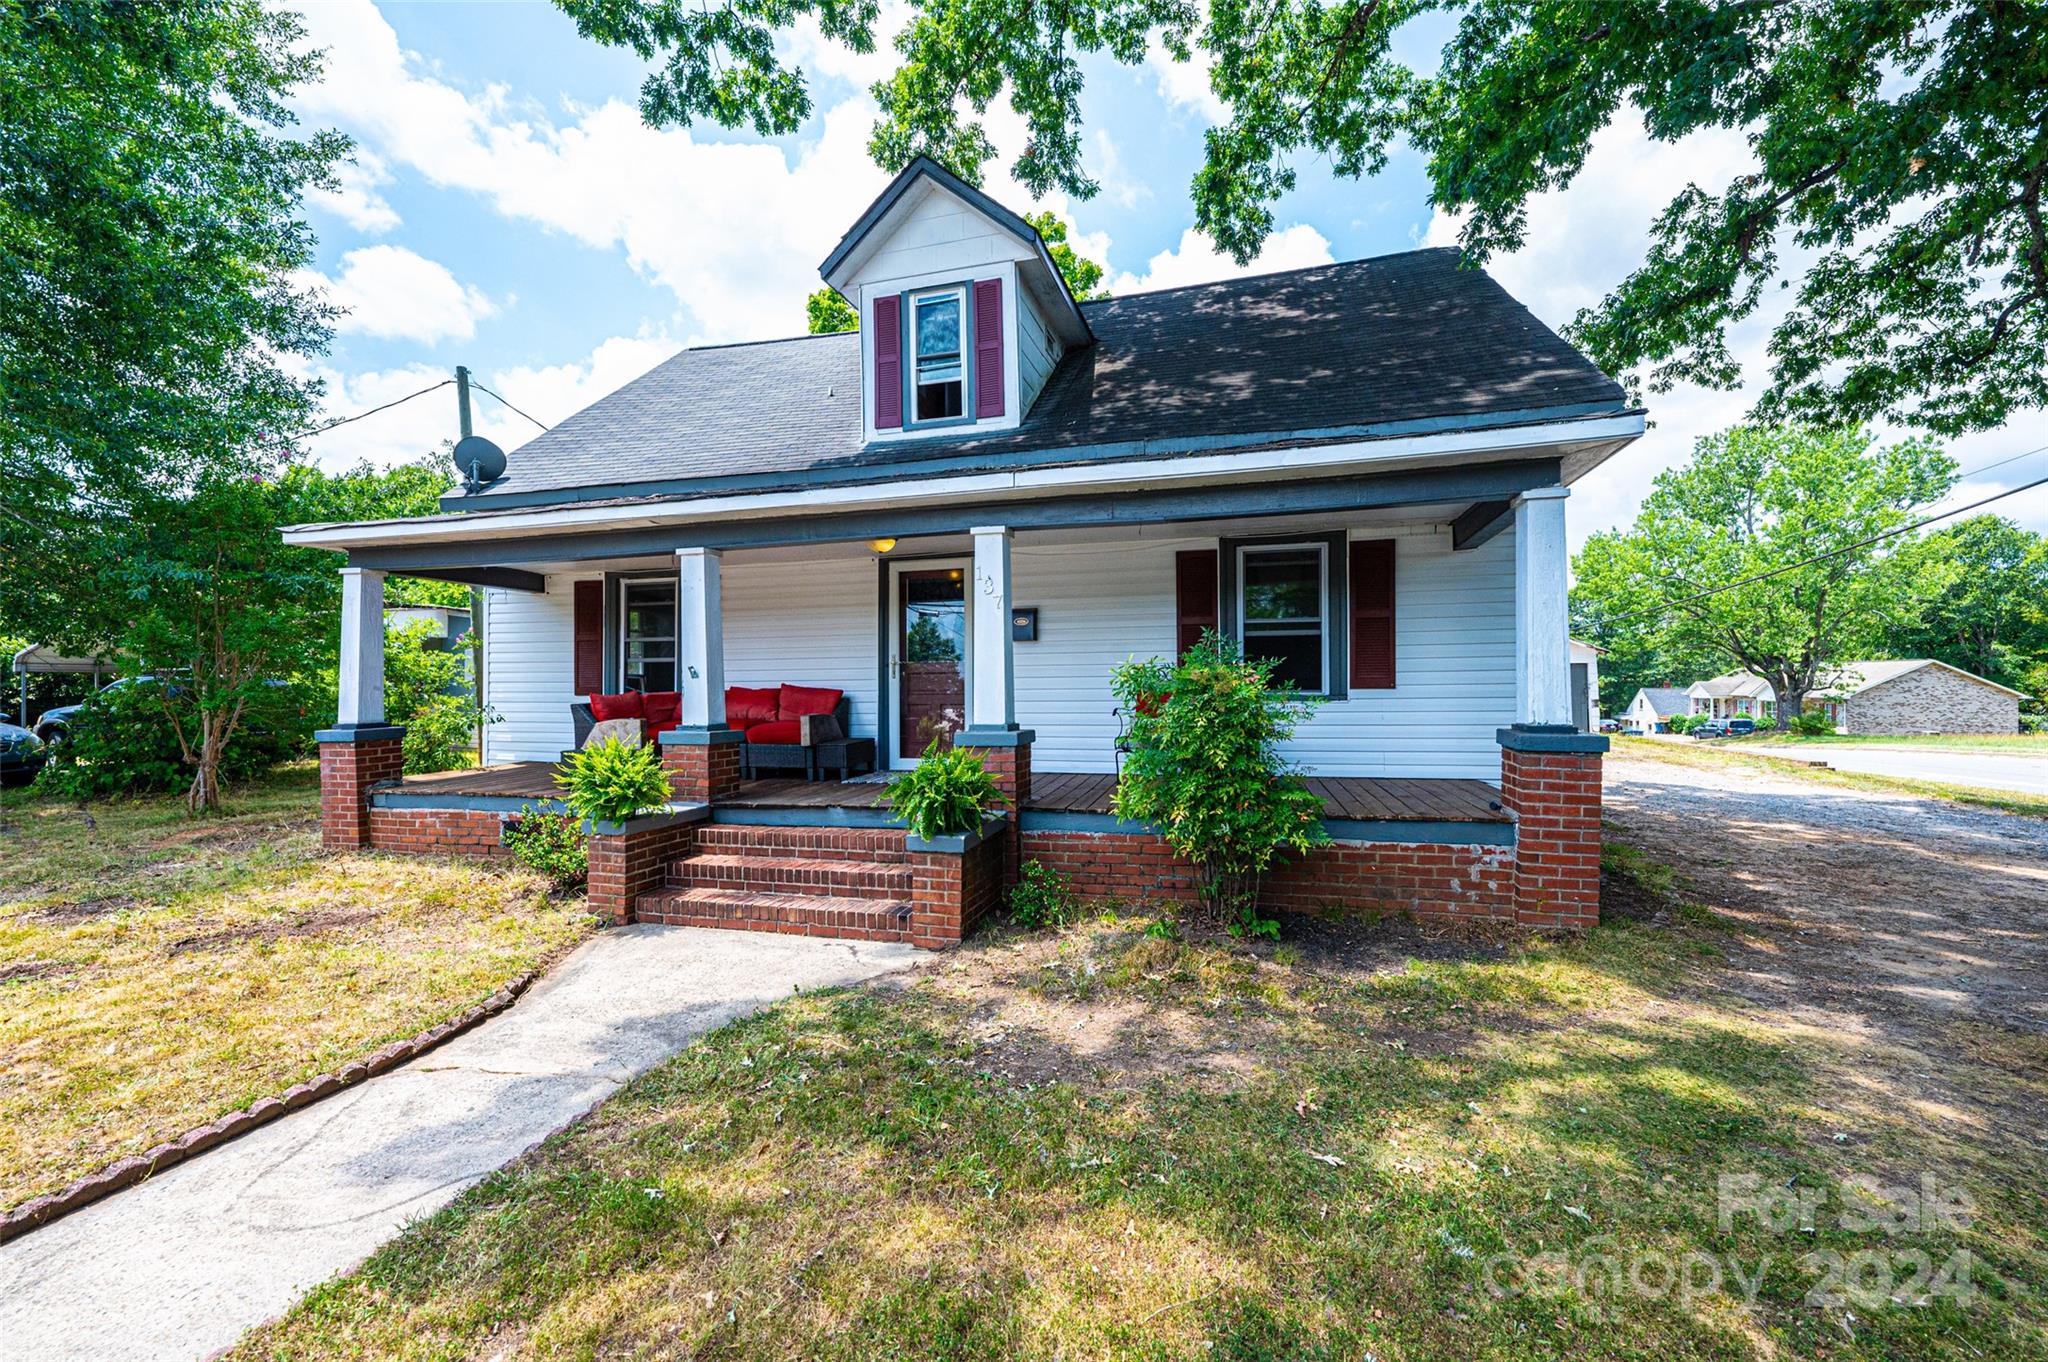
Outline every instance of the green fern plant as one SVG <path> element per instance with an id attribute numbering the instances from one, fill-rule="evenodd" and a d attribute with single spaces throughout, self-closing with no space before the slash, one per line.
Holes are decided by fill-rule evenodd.
<path id="1" fill-rule="evenodd" d="M 564 800 L 575 814 L 596 823 L 621 823 L 635 816 L 662 808 L 670 798 L 669 783 L 656 748 L 610 738 L 569 755 L 554 778 L 564 792 Z"/>
<path id="2" fill-rule="evenodd" d="M 913 834 L 926 840 L 978 831 L 986 812 L 1008 801 L 978 753 L 968 749 L 944 747 L 940 738 L 933 738 L 916 767 L 888 782 L 879 800 L 901 816 Z"/>

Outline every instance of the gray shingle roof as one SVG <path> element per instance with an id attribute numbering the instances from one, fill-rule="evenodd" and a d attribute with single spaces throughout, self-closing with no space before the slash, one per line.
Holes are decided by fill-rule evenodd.
<path id="1" fill-rule="evenodd" d="M 1662 717 L 1688 712 L 1690 707 L 1689 692 L 1684 688 L 1646 687 L 1639 692 L 1649 701 L 1653 714 Z"/>
<path id="2" fill-rule="evenodd" d="M 1112 299 L 1083 305 L 1097 343 L 1069 351 L 1019 429 L 988 434 L 862 444 L 858 336 L 849 334 L 686 350 L 510 454 L 507 476 L 482 494 L 450 501 L 469 508 L 584 497 L 690 492 L 718 486 L 799 486 L 893 465 L 930 464 L 935 470 L 1157 457 L 1219 442 L 1286 442 L 1369 433 L 1406 424 L 1454 428 L 1557 407 L 1577 414 L 1626 410 L 1624 392 L 1480 270 L 1460 269 L 1454 249 L 1429 250 Z"/>

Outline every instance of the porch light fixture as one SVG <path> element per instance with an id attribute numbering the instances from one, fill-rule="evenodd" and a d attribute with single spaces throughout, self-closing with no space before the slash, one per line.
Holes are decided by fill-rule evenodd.
<path id="1" fill-rule="evenodd" d="M 871 541 L 870 546 L 877 554 L 887 554 L 895 547 L 898 541 L 894 538 L 888 537 L 882 537 Z"/>

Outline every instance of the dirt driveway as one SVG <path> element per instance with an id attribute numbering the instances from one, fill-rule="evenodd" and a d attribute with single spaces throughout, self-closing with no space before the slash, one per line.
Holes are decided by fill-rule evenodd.
<path id="1" fill-rule="evenodd" d="M 2048 1035 L 2048 822 L 1935 800 L 1833 787 L 1758 767 L 1658 760 L 1648 754 L 1616 754 L 1607 765 L 1607 817 L 1622 839 L 1679 871 L 1693 896 L 1741 924 L 1726 985 L 1789 1020 L 1918 1047 L 1958 1020 Z"/>

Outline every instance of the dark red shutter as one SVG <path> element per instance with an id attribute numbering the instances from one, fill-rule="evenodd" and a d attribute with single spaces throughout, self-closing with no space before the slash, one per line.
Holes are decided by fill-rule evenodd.
<path id="1" fill-rule="evenodd" d="M 578 694 L 586 696 L 603 691 L 604 584 L 600 581 L 578 581 L 574 586 L 573 663 L 574 689 Z"/>
<path id="2" fill-rule="evenodd" d="M 903 392 L 901 299 L 897 294 L 876 299 L 874 310 L 873 344 L 874 384 L 874 422 L 877 429 L 900 428 L 903 422 L 902 402 Z"/>
<path id="3" fill-rule="evenodd" d="M 1216 550 L 1191 550 L 1176 554 L 1177 654 L 1183 654 L 1197 643 L 1205 631 L 1219 627 L 1218 587 L 1219 583 L 1218 554 Z"/>
<path id="4" fill-rule="evenodd" d="M 1002 309 L 1002 285 L 999 279 L 975 281 L 973 293 L 975 417 L 981 419 L 1003 416 L 1005 410 L 1004 331 Z"/>
<path id="5" fill-rule="evenodd" d="M 1395 598 L 1396 545 L 1394 540 L 1353 541 L 1349 547 L 1350 648 L 1350 686 L 1355 689 L 1378 689 L 1396 687 Z"/>

